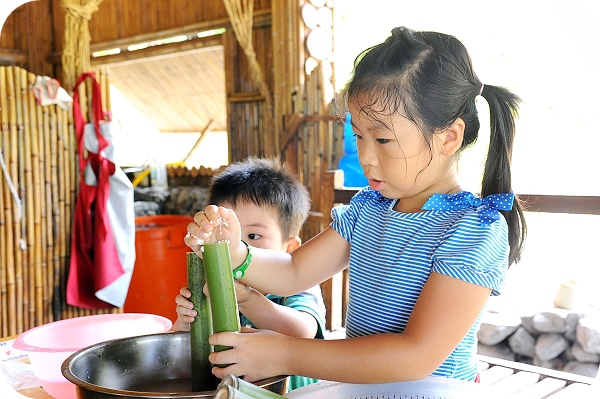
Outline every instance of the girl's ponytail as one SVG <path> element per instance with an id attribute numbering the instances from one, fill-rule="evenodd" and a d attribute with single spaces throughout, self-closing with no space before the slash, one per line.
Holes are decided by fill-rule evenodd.
<path id="1" fill-rule="evenodd" d="M 512 192 L 511 163 L 512 151 L 515 133 L 515 119 L 517 115 L 520 98 L 504 88 L 496 86 L 482 85 L 481 95 L 487 100 L 490 112 L 490 142 L 483 175 L 481 193 L 482 199 L 491 194 Z M 501 211 L 507 221 L 508 227 L 510 251 L 509 256 L 509 265 L 519 261 L 521 254 L 527 230 L 522 205 L 519 199 L 517 195 L 511 211 Z"/>

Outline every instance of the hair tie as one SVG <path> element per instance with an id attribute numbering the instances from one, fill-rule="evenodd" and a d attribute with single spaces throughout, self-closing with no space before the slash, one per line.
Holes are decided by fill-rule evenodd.
<path id="1" fill-rule="evenodd" d="M 484 85 L 483 82 L 479 91 L 479 94 L 477 95 L 482 95 L 483 89 L 484 89 Z"/>

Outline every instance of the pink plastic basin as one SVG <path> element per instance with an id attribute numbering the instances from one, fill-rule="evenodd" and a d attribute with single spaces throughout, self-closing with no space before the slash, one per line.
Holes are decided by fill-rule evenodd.
<path id="1" fill-rule="evenodd" d="M 72 354 L 86 347 L 102 342 L 115 339 L 165 332 L 171 328 L 172 322 L 168 318 L 158 315 L 138 313 L 121 313 L 86 316 L 62 320 L 35 327 L 19 335 L 14 344 L 14 348 L 27 352 L 32 368 L 42 387 L 47 393 L 56 399 L 76 399 L 76 386 L 67 380 L 62 374 L 62 363 Z"/>

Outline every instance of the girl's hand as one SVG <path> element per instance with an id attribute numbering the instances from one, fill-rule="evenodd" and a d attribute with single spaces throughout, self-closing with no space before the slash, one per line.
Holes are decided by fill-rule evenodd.
<path id="1" fill-rule="evenodd" d="M 193 322 L 197 314 L 197 311 L 193 310 L 193 303 L 189 299 L 192 295 L 190 291 L 185 287 L 180 289 L 180 294 L 176 296 L 175 301 L 177 304 L 176 310 L 177 314 L 177 319 L 173 325 L 171 331 L 190 331 L 190 323 Z"/>
<path id="2" fill-rule="evenodd" d="M 213 345 L 219 345 L 232 346 L 232 349 L 211 353 L 208 360 L 214 364 L 230 364 L 225 368 L 215 367 L 211 370 L 215 376 L 221 379 L 228 375 L 243 376 L 245 380 L 252 382 L 271 377 L 286 374 L 283 363 L 285 359 L 287 342 L 294 339 L 268 330 L 258 330 L 242 326 L 242 332 L 223 332 L 212 335 L 208 341 Z"/>
<path id="3" fill-rule="evenodd" d="M 213 205 L 208 205 L 204 211 L 199 212 L 194 215 L 194 222 L 190 223 L 187 228 L 188 232 L 184 239 L 185 244 L 193 250 L 199 257 L 203 258 L 202 249 L 204 243 L 213 243 L 225 240 L 229 241 L 231 259 L 234 268 L 238 265 L 242 264 L 247 255 L 248 251 L 246 247 L 241 241 L 241 228 L 239 220 L 233 210 L 226 208 Z"/>

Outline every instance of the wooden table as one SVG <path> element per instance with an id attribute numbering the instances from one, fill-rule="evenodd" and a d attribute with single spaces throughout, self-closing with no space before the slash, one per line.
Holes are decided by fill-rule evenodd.
<path id="1" fill-rule="evenodd" d="M 34 399 L 54 399 L 53 397 L 48 394 L 40 387 L 35 387 L 37 388 L 32 388 L 16 391 L 19 393 L 27 397 Z"/>

